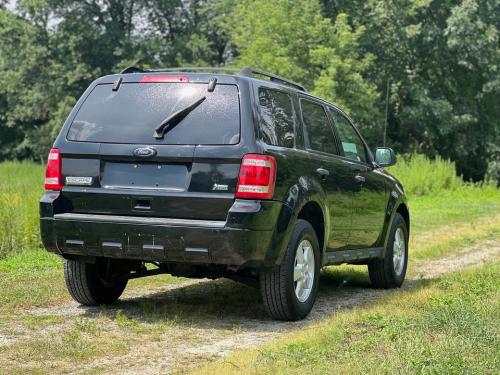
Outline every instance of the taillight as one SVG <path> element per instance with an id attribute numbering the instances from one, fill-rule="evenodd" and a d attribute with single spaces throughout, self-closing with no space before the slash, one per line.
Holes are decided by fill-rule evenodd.
<path id="1" fill-rule="evenodd" d="M 178 82 L 190 82 L 187 76 L 162 75 L 153 75 L 151 76 L 145 76 L 141 79 L 140 83 L 159 83 Z"/>
<path id="2" fill-rule="evenodd" d="M 271 199 L 273 195 L 274 191 L 276 176 L 276 161 L 274 157 L 265 155 L 253 154 L 248 154 L 244 156 L 241 164 L 235 198 L 265 199 Z"/>
<path id="3" fill-rule="evenodd" d="M 45 180 L 45 190 L 62 190 L 62 169 L 61 167 L 62 163 L 62 159 L 61 154 L 59 149 L 52 148 L 49 153 L 46 169 Z"/>

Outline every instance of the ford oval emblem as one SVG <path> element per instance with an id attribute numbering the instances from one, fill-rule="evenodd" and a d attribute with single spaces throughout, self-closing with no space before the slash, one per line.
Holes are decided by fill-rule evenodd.
<path id="1" fill-rule="evenodd" d="M 157 154 L 157 150 L 155 148 L 149 147 L 140 147 L 142 148 L 138 148 L 133 151 L 134 156 L 142 158 L 147 158 L 155 156 Z"/>

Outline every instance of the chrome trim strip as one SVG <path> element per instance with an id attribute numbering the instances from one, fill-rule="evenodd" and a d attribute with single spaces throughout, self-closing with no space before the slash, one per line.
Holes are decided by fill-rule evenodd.
<path id="1" fill-rule="evenodd" d="M 120 249 L 121 251 L 122 247 L 122 244 L 118 242 L 114 242 L 104 241 L 102 243 L 102 247 L 105 248 L 109 248 Z"/>
<path id="2" fill-rule="evenodd" d="M 164 250 L 164 246 L 160 245 L 145 244 L 142 246 L 143 250 L 155 250 L 162 251 Z"/>
<path id="3" fill-rule="evenodd" d="M 96 222 L 119 223 L 131 224 L 154 225 L 195 227 L 218 228 L 225 228 L 225 221 L 205 220 L 198 220 L 169 218 L 147 217 L 110 215 L 90 214 L 66 213 L 62 214 L 55 214 L 53 219 L 63 221 L 85 221 Z"/>
<path id="4" fill-rule="evenodd" d="M 204 253 L 208 253 L 208 249 L 206 248 L 196 248 L 186 247 L 185 250 L 187 252 Z"/>
<path id="5" fill-rule="evenodd" d="M 157 187 L 150 187 L 132 186 L 112 185 L 103 185 L 102 187 L 106 189 L 119 190 L 136 190 L 157 191 L 178 192 L 184 192 L 187 190 L 185 189 L 179 188 Z"/>
<path id="6" fill-rule="evenodd" d="M 66 245 L 73 246 L 78 246 L 83 247 L 84 245 L 84 241 L 80 240 L 66 240 L 65 243 Z"/>

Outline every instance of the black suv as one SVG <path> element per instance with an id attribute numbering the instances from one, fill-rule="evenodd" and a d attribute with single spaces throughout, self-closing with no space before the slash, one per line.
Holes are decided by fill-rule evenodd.
<path id="1" fill-rule="evenodd" d="M 164 273 L 185 277 L 204 278 L 225 277 L 260 287 L 265 308 L 272 317 L 283 320 L 300 320 L 310 312 L 316 297 L 321 267 L 341 263 L 367 264 L 372 285 L 382 288 L 399 287 L 403 282 L 407 268 L 410 219 L 406 198 L 401 184 L 382 168 L 396 163 L 392 149 L 378 148 L 374 156 L 348 116 L 335 105 L 307 93 L 301 85 L 266 72 L 246 68 L 240 71 L 225 69 L 181 69 L 145 70 L 129 68 L 119 74 L 102 77 L 92 83 L 79 100 L 66 121 L 48 157 L 44 194 L 40 206 L 42 240 L 46 250 L 63 256 L 66 283 L 71 296 L 82 305 L 109 304 L 119 299 L 129 279 Z"/>

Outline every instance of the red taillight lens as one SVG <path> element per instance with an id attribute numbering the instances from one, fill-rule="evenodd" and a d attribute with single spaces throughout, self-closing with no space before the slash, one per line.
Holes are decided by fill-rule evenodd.
<path id="1" fill-rule="evenodd" d="M 244 156 L 240 169 L 238 182 L 235 196 L 236 198 L 265 199 L 270 199 L 273 197 L 276 175 L 276 161 L 274 157 L 256 154 L 249 154 Z"/>
<path id="2" fill-rule="evenodd" d="M 151 76 L 145 76 L 141 79 L 140 83 L 158 83 L 177 82 L 189 82 L 189 81 L 188 77 L 184 76 L 162 75 L 153 75 Z"/>
<path id="3" fill-rule="evenodd" d="M 62 190 L 62 169 L 61 167 L 62 163 L 62 159 L 61 154 L 59 149 L 51 149 L 49 153 L 48 158 L 46 169 L 45 180 L 45 190 Z"/>

